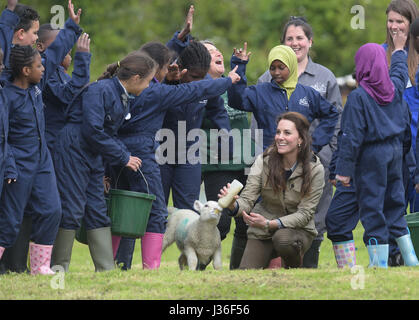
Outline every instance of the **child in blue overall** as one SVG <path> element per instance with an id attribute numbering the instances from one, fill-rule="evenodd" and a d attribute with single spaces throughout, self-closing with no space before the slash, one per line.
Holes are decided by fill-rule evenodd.
<path id="1" fill-rule="evenodd" d="M 91 55 L 89 51 L 89 44 L 90 40 L 87 34 L 82 34 L 77 43 L 77 50 L 75 54 L 74 67 L 72 77 L 66 73 L 72 61 L 70 52 L 66 57 L 50 78 L 43 92 L 43 99 L 45 106 L 45 134 L 48 147 L 51 153 L 54 140 L 59 130 L 65 125 L 65 109 L 77 92 L 85 85 L 89 82 L 89 78 L 90 72 L 89 68 Z M 7 269 L 14 272 L 22 272 L 26 270 L 27 258 L 30 236 L 30 232 L 25 232 L 31 228 L 31 208 L 27 206 L 20 233 L 14 245 L 6 251 L 5 262 Z M 53 29 L 50 24 L 45 24 L 40 27 L 38 34 L 37 47 L 42 57 L 48 47 L 52 44 L 60 30 Z"/>
<path id="2" fill-rule="evenodd" d="M 131 152 L 143 160 L 142 172 L 148 184 L 144 180 L 141 173 L 122 170 L 119 181 L 125 180 L 128 185 L 118 185 L 118 188 L 127 188 L 132 191 L 155 194 L 156 198 L 152 206 L 146 232 L 141 240 L 143 268 L 154 269 L 159 267 L 161 259 L 161 251 L 162 241 L 166 226 L 167 212 L 167 207 L 163 192 L 162 182 L 158 160 L 156 153 L 160 144 L 156 140 L 156 135 L 162 127 L 165 116 L 168 110 L 182 104 L 191 103 L 217 96 L 223 93 L 232 84 L 233 74 L 228 78 L 217 80 L 206 80 L 176 85 L 161 84 L 166 75 L 170 57 L 168 53 L 164 59 L 158 58 L 161 54 L 169 51 L 164 45 L 155 43 L 145 44 L 141 49 L 148 53 L 154 58 L 160 61 L 160 66 L 149 88 L 133 101 L 131 108 L 131 118 L 124 123 L 117 134 Z M 131 264 L 133 245 L 123 251 L 118 253 L 117 262 L 124 264 L 123 268 L 129 269 Z M 185 77 L 195 69 L 192 63 L 192 69 L 181 73 Z M 126 244 L 126 240 L 122 240 L 123 246 Z M 127 241 L 134 244 L 133 240 Z"/>
<path id="3" fill-rule="evenodd" d="M 48 146 L 51 151 L 55 138 L 60 130 L 65 126 L 66 110 L 68 105 L 79 91 L 90 82 L 90 65 L 91 61 L 90 44 L 90 38 L 85 32 L 78 40 L 76 47 L 76 52 L 74 58 L 74 65 L 72 75 L 67 74 L 72 61 L 71 52 L 68 53 L 63 61 L 48 81 L 45 89 L 43 92 L 43 98 L 45 105 L 45 115 L 46 137 Z M 41 55 L 55 39 L 59 31 L 52 28 L 51 24 L 45 24 L 40 27 L 38 35 L 37 48 Z"/>
<path id="4" fill-rule="evenodd" d="M 413 36 L 414 42 L 413 40 L 415 50 L 419 55 L 419 18 L 418 18 L 414 20 L 414 21 L 411 25 L 410 30 L 410 34 L 412 38 Z M 417 148 L 416 150 L 416 155 L 415 153 L 416 161 L 416 167 L 414 183 L 415 183 L 415 190 L 417 195 L 419 192 L 419 151 Z M 416 74 L 416 82 L 417 88 L 419 91 L 419 70 Z M 419 136 L 417 133 L 416 138 L 416 145 L 418 145 L 419 141 Z"/>
<path id="5" fill-rule="evenodd" d="M 28 46 L 16 46 L 12 48 L 10 58 L 11 82 L 7 82 L 3 90 L 10 100 L 9 118 L 8 157 L 5 178 L 14 180 L 14 182 L 6 185 L 1 195 L 0 238 L 0 247 L 11 247 L 16 240 L 26 205 L 30 205 L 33 210 L 32 242 L 30 246 L 31 274 L 52 274 L 50 267 L 50 260 L 53 243 L 56 235 L 61 214 L 60 200 L 56 186 L 56 180 L 50 154 L 46 144 L 45 134 L 42 93 L 48 79 L 75 43 L 81 31 L 78 25 L 80 16 L 73 13 L 72 19 L 67 20 L 66 27 L 60 33 L 42 61 L 40 54 L 34 49 Z"/>
<path id="6" fill-rule="evenodd" d="M 342 131 L 338 136 L 338 148 L 334 153 L 330 165 L 330 171 L 329 179 L 336 187 L 332 201 L 327 213 L 326 218 L 327 236 L 332 242 L 334 252 L 338 268 L 342 268 L 346 266 L 350 268 L 356 265 L 356 250 L 352 232 L 356 227 L 360 219 L 359 212 L 359 208 L 356 193 L 356 188 L 353 179 L 348 186 L 343 186 L 341 182 L 336 180 L 336 176 L 335 172 L 337 159 L 339 152 L 339 147 Z M 404 265 L 403 258 L 394 239 L 390 237 L 389 241 L 389 253 L 388 266 L 392 267 Z M 403 141 L 403 166 L 406 166 L 405 158 L 409 154 L 411 146 L 410 128 L 406 127 L 405 141 Z M 407 178 L 404 173 L 403 179 L 406 186 Z"/>
<path id="7" fill-rule="evenodd" d="M 275 119 L 281 114 L 288 111 L 293 111 L 301 113 L 311 122 L 315 119 L 319 119 L 320 122 L 313 134 L 312 148 L 315 153 L 319 152 L 324 145 L 328 144 L 333 135 L 336 124 L 338 120 L 339 114 L 338 110 L 320 95 L 317 91 L 310 87 L 302 85 L 298 83 L 297 60 L 295 53 L 290 47 L 282 45 L 274 47 L 269 54 L 268 61 L 272 78 L 271 83 L 263 83 L 256 85 L 247 87 L 247 80 L 245 75 L 246 65 L 249 59 L 250 53 L 247 53 L 247 43 L 245 43 L 244 49 L 236 50 L 235 48 L 231 61 L 231 67 L 238 66 L 238 73 L 241 77 L 241 81 L 228 90 L 229 104 L 233 108 L 250 112 L 253 112 L 258 124 L 259 128 L 263 129 L 263 148 L 264 150 L 273 142 L 276 130 Z"/>
<path id="8" fill-rule="evenodd" d="M 8 108 L 9 110 L 7 97 L 4 95 L 3 90 L 0 89 L 0 177 L 4 177 L 5 168 L 6 164 L 7 156 L 7 148 L 8 126 L 9 128 L 8 119 Z M 2 191 L 4 179 L 0 179 L 0 195 Z M 0 55 L 1 61 L 3 57 L 3 52 L 0 48 Z M 1 72 L 3 70 L 0 70 L 0 74 Z"/>
<path id="9" fill-rule="evenodd" d="M 408 78 L 406 54 L 403 48 L 407 36 L 401 33 L 394 36 L 396 48 L 392 56 L 391 68 L 389 73 L 384 49 L 378 44 L 366 44 L 359 49 L 355 57 L 356 71 L 356 77 L 359 87 L 349 94 L 342 116 L 342 135 L 340 139 L 339 153 L 336 165 L 336 180 L 340 181 L 343 186 L 349 186 L 352 179 L 356 188 L 356 194 L 359 206 L 360 218 L 365 230 L 364 241 L 367 247 L 370 259 L 370 266 L 387 268 L 389 253 L 389 240 L 390 236 L 396 239 L 406 265 L 419 265 L 416 257 L 404 217 L 405 204 L 402 167 L 403 161 L 403 143 L 405 139 L 406 129 L 409 125 L 409 112 L 407 106 L 403 101 L 403 95 Z"/>
<path id="10" fill-rule="evenodd" d="M 220 92 L 219 95 L 211 99 L 203 99 L 198 102 L 180 105 L 176 108 L 169 109 L 164 121 L 163 128 L 174 135 L 174 140 L 170 139 L 168 135 L 166 140 L 162 139 L 161 151 L 164 151 L 163 145 L 167 146 L 168 155 L 167 162 L 160 166 L 163 186 L 167 205 L 171 189 L 172 192 L 173 206 L 179 209 L 188 209 L 193 210 L 193 204 L 195 200 L 199 199 L 201 180 L 201 168 L 198 137 L 195 136 L 187 138 L 190 133 L 201 128 L 202 123 L 205 111 L 207 117 L 212 121 L 217 129 L 229 131 L 231 130 L 229 118 L 224 106 L 224 102 L 220 95 L 225 92 Z M 196 42 L 192 42 L 181 54 L 178 59 L 178 63 L 181 69 L 188 69 L 188 74 L 181 78 L 181 82 L 191 82 L 205 78 L 212 79 L 207 73 L 211 62 L 211 55 L 207 49 L 203 44 Z M 211 80 L 214 81 L 226 80 L 224 79 Z M 193 67 L 194 64 L 198 66 Z"/>
<path id="11" fill-rule="evenodd" d="M 5 54 L 2 60 L 4 67 L 9 66 L 9 58 L 12 45 L 33 45 L 37 38 L 37 34 L 39 27 L 39 15 L 35 10 L 28 6 L 17 4 L 17 1 L 9 0 L 7 9 L 4 10 L 0 18 L 0 44 Z M 20 231 L 14 245 L 4 251 L 0 264 L 0 274 L 5 273 L 9 271 L 14 272 L 28 272 L 27 260 L 27 256 L 29 248 L 29 241 L 32 225 L 30 216 L 24 216 L 21 225 Z M 3 86 L 5 81 L 10 75 L 10 71 L 7 67 L 5 71 L 1 76 Z"/>
<path id="12" fill-rule="evenodd" d="M 132 156 L 123 143 L 117 138 L 117 133 L 126 118 L 130 118 L 129 107 L 129 100 L 132 95 L 139 96 L 142 91 L 148 87 L 156 71 L 156 64 L 150 57 L 139 52 L 133 52 L 119 62 L 110 65 L 99 81 L 87 86 L 73 101 L 68 107 L 67 120 L 66 124 L 57 137 L 53 150 L 53 156 L 57 177 L 57 184 L 60 192 L 63 214 L 53 251 L 52 265 L 60 265 L 68 272 L 75 234 L 83 218 L 86 225 L 88 245 L 96 271 L 114 270 L 114 264 L 110 224 L 104 194 L 103 178 L 105 174 L 104 163 L 127 167 L 131 170 L 137 171 L 141 165 L 141 160 L 137 157 Z"/>
<path id="13" fill-rule="evenodd" d="M 4 52 L 11 49 L 9 47 L 13 35 L 14 29 L 19 21 L 19 19 L 17 15 L 13 13 L 17 2 L 17 0 L 9 0 L 7 8 L 2 13 L 0 17 L 0 74 L 4 68 L 4 59 L 5 57 Z M 0 177 L 4 177 L 5 163 L 7 156 L 7 149 L 8 123 L 8 106 L 7 97 L 0 90 Z M 0 178 L 0 195 L 2 191 L 4 179 Z"/>

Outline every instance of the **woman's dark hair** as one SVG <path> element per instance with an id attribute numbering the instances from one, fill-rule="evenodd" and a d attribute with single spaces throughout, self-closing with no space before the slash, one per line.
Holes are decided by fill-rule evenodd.
<path id="1" fill-rule="evenodd" d="M 401 15 L 406 18 L 409 22 L 409 24 L 412 24 L 419 14 L 417 6 L 413 0 L 394 0 L 388 5 L 386 12 L 386 16 L 391 10 Z M 413 86 L 416 86 L 415 76 L 418 64 L 418 55 L 415 49 L 414 44 L 414 38 L 408 34 L 407 44 L 409 48 L 408 57 L 408 71 L 410 80 Z M 393 52 L 395 48 L 393 40 L 387 27 L 387 33 L 386 42 L 388 46 L 387 53 L 386 53 L 389 66 L 391 65 L 391 57 Z"/>
<path id="2" fill-rule="evenodd" d="M 47 41 L 48 41 L 51 36 L 51 32 L 55 31 L 59 31 L 58 29 L 54 29 L 51 24 L 47 23 L 48 24 L 42 24 L 39 29 L 38 34 L 38 38 L 37 42 L 43 43 Z"/>
<path id="3" fill-rule="evenodd" d="M 184 49 L 180 55 L 177 60 L 178 64 L 182 69 L 195 70 L 205 71 L 206 74 L 210 67 L 211 60 L 211 56 L 209 52 L 205 46 L 201 42 L 193 41 Z"/>
<path id="4" fill-rule="evenodd" d="M 122 60 L 116 63 L 109 65 L 107 69 L 98 80 L 108 79 L 117 76 L 121 80 L 129 80 L 132 76 L 139 75 L 142 79 L 155 72 L 157 67 L 157 63 L 149 56 L 143 52 L 138 51 L 134 51 L 128 55 Z"/>
<path id="5" fill-rule="evenodd" d="M 159 69 L 161 69 L 172 60 L 172 54 L 168 48 L 163 44 L 159 42 L 155 41 L 156 42 L 149 42 L 143 45 L 139 50 L 144 52 L 146 53 L 158 63 Z"/>
<path id="6" fill-rule="evenodd" d="M 15 32 L 21 29 L 25 31 L 27 31 L 31 28 L 34 21 L 39 21 L 40 19 L 38 12 L 31 7 L 26 5 L 21 4 L 17 4 L 15 8 L 14 12 L 19 18 L 19 22 L 17 25 L 14 30 Z"/>
<path id="7" fill-rule="evenodd" d="M 36 56 L 39 55 L 39 52 L 31 46 L 24 46 L 16 45 L 11 48 L 10 61 L 10 67 L 12 74 L 12 79 L 15 79 L 20 76 L 24 67 L 30 67 L 34 61 Z"/>
<path id="8" fill-rule="evenodd" d="M 290 26 L 301 27 L 303 30 L 306 36 L 309 40 L 312 40 L 314 35 L 312 28 L 310 25 L 304 17 L 299 17 L 291 16 L 287 23 L 286 24 L 283 30 L 282 36 L 281 43 L 284 44 L 286 39 L 285 39 L 287 31 Z"/>
<path id="9" fill-rule="evenodd" d="M 311 190 L 311 169 L 310 162 L 312 161 L 313 155 L 311 151 L 311 136 L 309 133 L 310 124 L 305 116 L 297 112 L 288 112 L 279 116 L 276 123 L 278 124 L 281 120 L 288 120 L 294 123 L 297 130 L 302 141 L 301 145 L 299 147 L 297 158 L 297 162 L 303 166 L 303 182 L 301 190 L 302 197 L 306 196 Z M 286 172 L 283 163 L 283 157 L 280 153 L 279 155 L 275 140 L 270 147 L 264 152 L 263 157 L 269 156 L 268 165 L 268 177 L 267 182 L 273 189 L 276 194 L 286 189 Z"/>

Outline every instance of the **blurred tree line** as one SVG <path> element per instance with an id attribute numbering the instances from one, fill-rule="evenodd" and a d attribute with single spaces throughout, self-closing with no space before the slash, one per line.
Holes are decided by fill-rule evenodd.
<path id="1" fill-rule="evenodd" d="M 195 7 L 194 21 L 192 35 L 200 40 L 207 39 L 214 41 L 218 48 L 223 52 L 226 64 L 226 70 L 230 70 L 229 61 L 234 47 L 242 47 L 244 41 L 248 41 L 248 50 L 252 52 L 251 60 L 248 66 L 248 78 L 250 84 L 256 83 L 257 79 L 267 68 L 267 56 L 271 48 L 279 44 L 284 25 L 290 16 L 305 16 L 314 29 L 314 42 L 310 53 L 314 61 L 326 66 L 334 72 L 337 77 L 352 73 L 354 66 L 354 56 L 357 49 L 366 42 L 384 43 L 386 35 L 386 17 L 385 12 L 390 0 L 227 0 L 129 0 L 122 1 L 112 0 L 101 1 L 93 0 L 73 0 L 75 7 L 83 9 L 81 25 L 91 38 L 91 50 L 93 55 L 91 72 L 93 81 L 103 72 L 107 65 L 120 59 L 146 42 L 157 40 L 165 43 L 172 37 L 173 33 L 183 27 L 187 11 L 192 3 Z M 32 0 L 24 3 L 30 5 L 37 9 L 41 16 L 41 23 L 49 23 L 52 18 L 51 8 L 55 5 L 63 5 L 68 19 L 67 0 Z M 353 22 L 357 22 L 357 12 L 351 14 L 351 8 L 356 5 L 361 5 L 365 13 L 365 29 L 352 29 Z"/>

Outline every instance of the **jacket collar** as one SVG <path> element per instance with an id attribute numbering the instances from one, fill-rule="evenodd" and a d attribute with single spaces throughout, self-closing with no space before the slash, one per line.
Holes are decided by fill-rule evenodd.
<path id="1" fill-rule="evenodd" d="M 310 56 L 308 56 L 308 63 L 304 72 L 303 73 L 303 74 L 306 73 L 312 76 L 314 76 L 316 73 L 315 63 L 312 60 Z"/>
<path id="2" fill-rule="evenodd" d="M 302 176 L 303 172 L 303 167 L 301 163 L 297 163 L 297 165 L 295 169 L 292 173 L 289 179 L 289 180 Z M 320 160 L 317 156 L 313 154 L 313 158 L 312 161 L 314 165 L 315 166 L 319 166 L 317 165 L 321 164 Z M 269 157 L 264 157 L 264 165 L 265 167 L 265 164 L 267 169 L 268 161 Z"/>

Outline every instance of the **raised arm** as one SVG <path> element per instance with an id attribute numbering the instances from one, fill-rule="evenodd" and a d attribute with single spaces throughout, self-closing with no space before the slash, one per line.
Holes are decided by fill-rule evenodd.
<path id="1" fill-rule="evenodd" d="M 69 12 L 70 17 L 65 24 L 65 28 L 60 31 L 55 40 L 48 48 L 43 55 L 43 62 L 45 69 L 44 75 L 40 84 L 41 88 L 44 88 L 49 78 L 55 72 L 57 67 L 61 64 L 65 57 L 68 53 L 73 47 L 83 30 L 79 27 L 80 17 L 82 11 L 83 10 L 79 9 L 76 15 L 74 12 L 74 6 L 70 0 L 69 0 L 68 4 Z"/>
<path id="2" fill-rule="evenodd" d="M 9 0 L 7 7 L 2 13 L 0 17 L 0 46 L 3 51 L 3 64 L 8 65 L 8 58 L 10 54 L 10 50 L 12 45 L 13 36 L 15 28 L 18 25 L 20 18 L 13 12 L 17 4 L 17 0 Z"/>
<path id="3" fill-rule="evenodd" d="M 58 75 L 50 78 L 47 85 L 47 89 L 58 99 L 63 103 L 67 105 L 72 101 L 74 97 L 83 87 L 89 83 L 90 79 L 90 64 L 91 60 L 90 47 L 90 40 L 88 34 L 84 34 L 78 39 L 77 49 L 74 60 L 74 66 L 71 80 L 67 82 L 63 82 Z"/>
<path id="4" fill-rule="evenodd" d="M 194 10 L 195 10 L 193 5 L 191 5 L 185 19 L 185 23 L 183 28 L 180 32 L 176 32 L 172 38 L 172 39 L 167 42 L 166 46 L 170 49 L 177 53 L 178 55 L 188 46 L 191 39 L 190 33 L 191 33 L 193 26 L 193 20 Z"/>
<path id="5" fill-rule="evenodd" d="M 228 91 L 228 103 L 230 107 L 243 111 L 254 112 L 257 106 L 256 101 L 255 85 L 249 88 L 247 87 L 246 66 L 250 58 L 251 52 L 247 52 L 247 42 L 245 42 L 244 47 L 237 50 L 235 47 L 233 53 L 230 63 L 232 69 L 234 68 L 241 78 L 239 82 L 231 87 Z"/>

